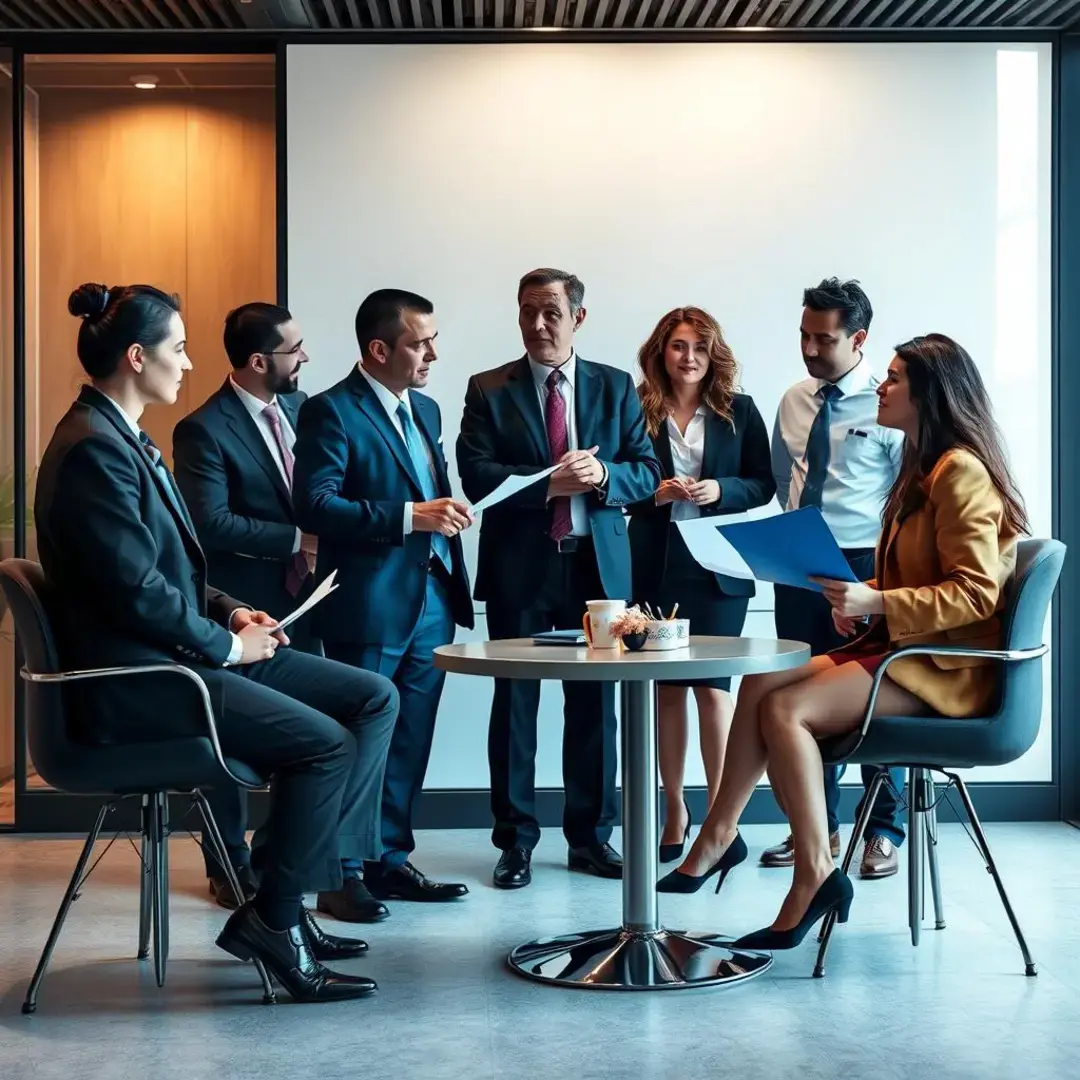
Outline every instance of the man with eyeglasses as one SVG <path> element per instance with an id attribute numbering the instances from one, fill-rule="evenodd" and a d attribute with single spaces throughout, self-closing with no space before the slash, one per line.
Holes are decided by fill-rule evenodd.
<path id="1" fill-rule="evenodd" d="M 304 601 L 312 589 L 317 547 L 315 537 L 303 533 L 295 524 L 292 487 L 297 415 L 306 395 L 298 389 L 300 368 L 307 362 L 300 327 L 287 309 L 273 304 L 257 302 L 242 305 L 226 315 L 223 346 L 233 369 L 220 389 L 176 426 L 173 436 L 174 474 L 193 520 L 207 560 L 209 581 L 255 608 L 281 618 Z M 247 798 L 243 789 L 225 788 L 206 792 L 244 892 L 255 892 L 246 840 Z M 206 867 L 212 897 L 224 908 L 236 906 L 223 869 L 207 854 Z M 309 616 L 304 616 L 288 629 L 292 648 L 322 654 L 321 644 L 312 637 Z M 366 914 L 373 918 L 385 917 L 386 907 L 368 896 Z"/>

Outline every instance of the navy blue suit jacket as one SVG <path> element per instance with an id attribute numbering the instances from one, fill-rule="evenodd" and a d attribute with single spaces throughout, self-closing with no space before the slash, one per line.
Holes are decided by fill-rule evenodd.
<path id="1" fill-rule="evenodd" d="M 293 496 L 296 519 L 303 530 L 319 537 L 317 575 L 320 580 L 336 569 L 339 588 L 314 609 L 314 633 L 325 642 L 401 647 L 407 642 L 419 618 L 425 598 L 431 551 L 431 533 L 415 531 L 403 537 L 404 503 L 425 501 L 405 443 L 361 372 L 355 367 L 343 381 L 309 399 L 300 410 L 295 457 Z M 435 466 L 440 498 L 452 495 L 441 440 L 441 417 L 437 403 L 425 394 L 408 391 L 414 419 L 429 448 Z M 473 610 L 459 536 L 450 540 L 453 569 L 449 599 L 457 625 L 473 627 Z"/>
<path id="2" fill-rule="evenodd" d="M 574 403 L 579 447 L 599 446 L 597 456 L 608 468 L 606 498 L 594 493 L 587 496 L 589 524 L 602 585 L 608 598 L 627 599 L 632 595 L 631 562 L 624 508 L 653 494 L 659 483 L 660 468 L 647 432 L 638 396 L 630 374 L 614 368 L 577 358 Z M 464 493 L 472 503 L 487 495 L 508 476 L 532 474 L 552 465 L 539 397 L 527 357 L 470 378 L 456 454 Z M 545 562 L 554 549 L 550 539 L 551 513 L 546 501 L 547 483 L 541 480 L 482 514 L 475 598 L 513 605 L 530 605 L 543 582 Z"/>

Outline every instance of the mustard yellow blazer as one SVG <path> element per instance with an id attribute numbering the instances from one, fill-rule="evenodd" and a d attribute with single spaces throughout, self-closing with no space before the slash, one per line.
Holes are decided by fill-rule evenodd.
<path id="1" fill-rule="evenodd" d="M 981 460 L 965 450 L 954 450 L 944 454 L 922 484 L 925 502 L 901 520 L 893 522 L 882 537 L 877 550 L 875 586 L 884 593 L 885 623 L 892 648 L 920 644 L 958 645 L 997 650 L 1003 643 L 1000 615 L 1005 587 L 1015 570 L 1017 535 L 1006 522 L 1003 502 Z M 902 658 L 889 665 L 887 675 L 943 716 L 980 716 L 992 707 L 998 690 L 999 666 L 995 661 L 944 656 Z"/>

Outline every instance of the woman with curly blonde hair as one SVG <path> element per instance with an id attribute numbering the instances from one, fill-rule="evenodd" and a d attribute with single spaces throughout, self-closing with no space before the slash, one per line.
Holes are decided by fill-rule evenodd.
<path id="1" fill-rule="evenodd" d="M 669 614 L 678 603 L 678 616 L 688 618 L 694 635 L 740 636 L 754 583 L 734 579 L 702 569 L 692 558 L 676 525 L 681 520 L 743 512 L 768 503 L 775 493 L 768 432 L 751 397 L 736 391 L 737 363 L 715 319 L 699 307 L 681 307 L 663 316 L 638 354 L 642 377 L 639 391 L 647 424 L 664 477 L 655 496 L 632 507 L 630 530 L 635 599 Z M 682 793 L 688 734 L 686 688 L 693 687 L 699 719 L 699 734 L 710 803 L 718 791 L 732 709 L 729 678 L 658 684 L 659 765 L 666 798 L 666 822 L 660 848 L 660 860 L 667 863 L 681 856 L 692 822 Z"/>

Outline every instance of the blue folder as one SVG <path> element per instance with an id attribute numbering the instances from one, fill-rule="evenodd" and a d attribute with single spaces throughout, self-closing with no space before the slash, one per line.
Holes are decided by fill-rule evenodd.
<path id="1" fill-rule="evenodd" d="M 718 530 L 735 549 L 758 580 L 821 592 L 821 587 L 808 579 L 816 577 L 849 582 L 857 580 L 817 507 L 808 507 L 766 518 L 734 524 L 717 526 Z"/>

